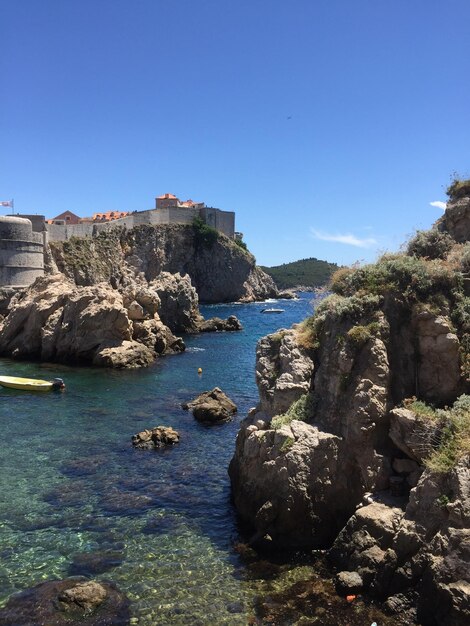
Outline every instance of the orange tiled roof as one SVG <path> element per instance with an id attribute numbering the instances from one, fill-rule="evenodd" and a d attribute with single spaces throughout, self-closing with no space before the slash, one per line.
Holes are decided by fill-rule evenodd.
<path id="1" fill-rule="evenodd" d="M 110 211 L 108 212 L 98 213 L 93 214 L 93 221 L 110 221 L 122 218 L 130 214 L 128 213 L 130 212 Z"/>
<path id="2" fill-rule="evenodd" d="M 177 199 L 177 197 L 175 195 L 168 193 L 157 197 L 157 199 Z"/>
<path id="3" fill-rule="evenodd" d="M 195 202 L 191 199 L 189 199 L 186 201 L 181 203 L 181 206 L 186 207 L 191 207 L 195 206 L 200 203 Z"/>

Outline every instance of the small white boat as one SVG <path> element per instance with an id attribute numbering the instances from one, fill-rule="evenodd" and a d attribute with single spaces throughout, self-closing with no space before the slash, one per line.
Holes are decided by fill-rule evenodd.
<path id="1" fill-rule="evenodd" d="M 262 313 L 270 313 L 279 314 L 284 312 L 284 309 L 276 308 L 266 308 L 259 311 Z"/>
<path id="2" fill-rule="evenodd" d="M 38 379 L 33 379 L 9 376 L 0 376 L 0 385 L 8 388 L 31 391 L 48 391 L 54 389 L 62 389 L 66 387 L 62 379 L 56 378 L 51 381 L 47 381 Z"/>

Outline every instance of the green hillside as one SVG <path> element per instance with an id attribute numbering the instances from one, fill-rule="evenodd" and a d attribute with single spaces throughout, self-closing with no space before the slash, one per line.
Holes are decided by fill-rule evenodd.
<path id="1" fill-rule="evenodd" d="M 312 288 L 323 286 L 327 283 L 332 273 L 339 268 L 336 264 L 312 258 L 308 258 L 278 266 L 270 267 L 262 266 L 262 269 L 273 278 L 279 289 L 291 289 L 300 286 Z"/>

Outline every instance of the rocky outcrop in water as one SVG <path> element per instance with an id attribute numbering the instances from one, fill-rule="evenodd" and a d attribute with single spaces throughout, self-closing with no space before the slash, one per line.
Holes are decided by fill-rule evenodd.
<path id="1" fill-rule="evenodd" d="M 160 355 L 184 351 L 185 346 L 181 338 L 175 336 L 173 332 L 198 332 L 218 330 L 238 330 L 242 327 L 233 315 L 227 320 L 205 320 L 199 313 L 197 295 L 188 276 L 184 277 L 164 273 L 149 284 L 143 278 L 127 279 L 118 289 L 105 282 L 87 286 L 78 286 L 60 274 L 40 278 L 28 288 L 9 295 L 4 318 L 0 320 L 0 354 L 17 358 L 35 358 L 40 360 L 73 363 L 91 363 L 98 366 L 121 368 L 132 368 L 148 366 Z"/>
<path id="2" fill-rule="evenodd" d="M 230 315 L 226 320 L 216 317 L 205 320 L 198 323 L 197 328 L 198 332 L 222 332 L 220 331 L 228 332 L 242 330 L 243 328 L 240 322 L 236 316 Z"/>
<path id="3" fill-rule="evenodd" d="M 156 311 L 160 304 L 157 296 L 143 287 L 126 291 L 123 295 L 105 283 L 87 287 L 78 287 L 59 274 L 40 279 L 10 303 L 10 312 L 0 326 L 0 354 L 20 358 L 37 358 L 45 361 L 78 362 L 115 367 L 138 367 L 149 365 L 158 355 L 183 350 L 185 345 L 161 321 Z"/>
<path id="4" fill-rule="evenodd" d="M 130 622 L 129 600 L 120 592 L 114 584 L 102 581 L 98 582 L 81 577 L 75 577 L 62 580 L 44 582 L 30 589 L 11 596 L 4 608 L 0 609 L 0 626 L 66 626 L 72 624 L 79 624 L 85 626 L 127 626 Z"/>
<path id="5" fill-rule="evenodd" d="M 209 424 L 224 422 L 230 420 L 237 411 L 237 407 L 223 391 L 216 386 L 213 390 L 204 392 L 192 401 L 183 404 L 182 408 L 186 410 L 190 410 L 195 418 L 199 421 Z"/>
<path id="6" fill-rule="evenodd" d="M 179 442 L 180 436 L 178 432 L 171 427 L 159 426 L 152 429 L 147 429 L 132 436 L 132 445 L 137 448 L 142 449 L 157 449 L 169 445 L 174 445 Z"/>
<path id="7" fill-rule="evenodd" d="M 293 330 L 282 331 L 261 340 L 257 349 L 257 380 L 261 401 L 242 423 L 229 471 L 235 504 L 241 517 L 252 526 L 253 541 L 266 536 L 279 547 L 328 549 L 329 559 L 346 574 L 353 572 L 366 590 L 385 602 L 385 606 L 407 623 L 456 626 L 466 624 L 470 618 L 470 399 L 470 303 L 463 280 L 470 266 L 470 244 L 461 242 L 468 237 L 459 199 L 459 219 L 454 221 L 455 202 L 450 204 L 444 220 L 450 232 L 419 233 L 410 253 L 384 256 L 377 264 L 354 270 L 342 269 L 333 279 L 334 294 L 317 307 L 316 315 Z"/>

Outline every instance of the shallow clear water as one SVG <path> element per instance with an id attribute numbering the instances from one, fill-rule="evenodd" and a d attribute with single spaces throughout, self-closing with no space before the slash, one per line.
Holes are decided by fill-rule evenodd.
<path id="1" fill-rule="evenodd" d="M 112 371 L 0 360 L 0 374 L 44 378 L 63 377 L 68 387 L 64 393 L 28 393 L 0 388 L 0 418 L 3 440 L 0 452 L 0 604 L 12 593 L 51 578 L 83 573 L 114 581 L 131 599 L 134 623 L 144 626 L 159 624 L 246 624 L 257 585 L 244 576 L 244 566 L 234 549 L 238 536 L 227 471 L 240 421 L 258 400 L 254 374 L 256 342 L 260 337 L 305 318 L 312 310 L 312 294 L 302 294 L 300 301 L 283 301 L 275 304 L 223 305 L 201 307 L 204 317 L 237 315 L 245 329 L 241 332 L 208 334 L 186 337 L 187 352 L 161 359 L 151 368 L 135 371 Z M 201 425 L 179 407 L 182 402 L 218 385 L 238 404 L 239 413 L 232 423 L 211 427 Z M 172 426 L 181 433 L 181 444 L 158 452 L 134 450 L 129 440 L 135 432 L 162 424 Z M 96 569 L 83 570 L 87 554 L 99 557 Z M 286 311 L 282 314 L 259 314 L 265 306 L 279 306 Z"/>

